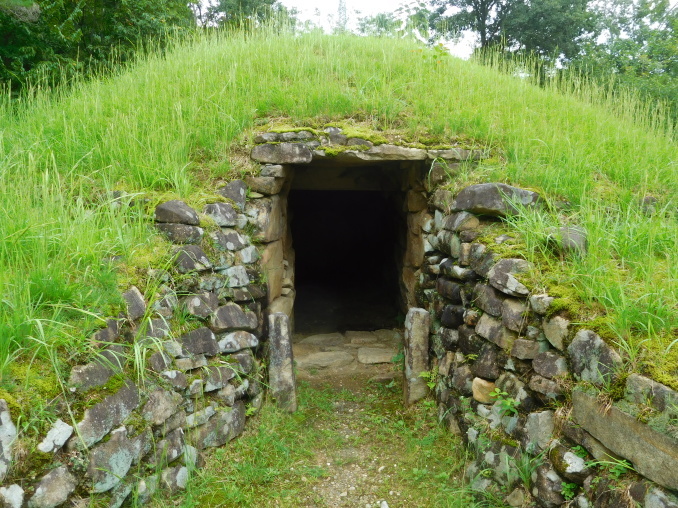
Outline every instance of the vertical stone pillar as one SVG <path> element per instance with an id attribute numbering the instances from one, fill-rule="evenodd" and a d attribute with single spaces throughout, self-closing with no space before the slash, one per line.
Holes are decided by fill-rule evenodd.
<path id="1" fill-rule="evenodd" d="M 269 347 L 270 351 L 269 368 L 269 383 L 271 394 L 277 405 L 288 412 L 293 412 L 297 410 L 296 387 L 296 382 L 293 367 L 293 356 L 288 315 L 281 313 L 274 313 L 269 316 Z"/>
<path id="2" fill-rule="evenodd" d="M 419 377 L 421 373 L 429 370 L 429 358 L 428 354 L 430 319 L 430 315 L 426 310 L 419 308 L 410 308 L 405 319 L 405 340 L 404 351 L 405 355 L 404 378 L 404 404 L 408 406 L 420 400 L 428 395 L 429 391 L 425 378 Z"/>

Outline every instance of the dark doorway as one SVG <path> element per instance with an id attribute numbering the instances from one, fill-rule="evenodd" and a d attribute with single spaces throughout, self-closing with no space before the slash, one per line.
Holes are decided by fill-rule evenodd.
<path id="1" fill-rule="evenodd" d="M 372 330 L 396 327 L 399 308 L 398 231 L 406 226 L 401 224 L 402 197 L 393 192 L 292 190 L 289 195 L 288 205 L 295 257 L 295 330 L 300 333 L 320 333 L 353 330 Z"/>

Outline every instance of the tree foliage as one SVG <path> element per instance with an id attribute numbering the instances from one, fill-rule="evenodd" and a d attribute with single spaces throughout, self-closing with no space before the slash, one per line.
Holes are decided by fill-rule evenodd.
<path id="1" fill-rule="evenodd" d="M 192 8 L 193 8 L 199 23 L 203 26 L 217 26 L 236 25 L 240 23 L 244 20 L 257 21 L 262 21 L 277 13 L 284 13 L 288 11 L 276 0 L 213 0 L 206 5 L 202 2 L 196 1 L 192 2 Z"/>
<path id="2" fill-rule="evenodd" d="M 137 48 L 141 41 L 152 39 L 160 42 L 170 29 L 191 27 L 194 23 L 192 12 L 185 0 L 40 0 L 34 4 L 20 0 L 3 0 L 0 4 L 0 82 L 10 83 L 15 89 L 30 80 L 39 77 L 55 81 L 62 81 L 71 75 L 94 67 L 99 68 L 110 63 L 113 54 L 118 61 L 127 59 Z"/>
<path id="3" fill-rule="evenodd" d="M 674 116 L 678 116 L 678 7 L 672 7 L 668 0 L 615 0 L 615 3 L 604 3 L 599 7 L 601 30 L 606 36 L 599 43 L 593 41 L 584 47 L 583 55 L 574 62 L 574 68 L 603 81 L 609 81 L 613 77 L 613 86 L 629 87 L 638 91 L 647 97 L 664 101 L 674 109 Z"/>
<path id="4" fill-rule="evenodd" d="M 578 52 L 581 39 L 592 35 L 595 27 L 594 14 L 589 8 L 590 0 L 431 0 L 435 9 L 431 21 L 433 27 L 439 32 L 455 35 L 467 30 L 477 33 L 481 50 L 494 46 L 500 46 L 511 51 L 523 51 L 535 53 L 544 56 L 562 56 L 572 59 Z"/>

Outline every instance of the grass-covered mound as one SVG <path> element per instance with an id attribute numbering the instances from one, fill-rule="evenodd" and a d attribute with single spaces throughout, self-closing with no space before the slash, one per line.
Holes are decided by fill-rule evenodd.
<path id="1" fill-rule="evenodd" d="M 445 144 L 460 141 L 491 147 L 495 156 L 472 171 L 463 171 L 450 186 L 483 181 L 504 181 L 540 190 L 554 204 L 553 211 L 521 217 L 515 226 L 524 233 L 525 253 L 541 263 L 536 282 L 562 297 L 562 306 L 575 319 L 597 320 L 601 334 L 626 349 L 633 368 L 648 369 L 656 379 L 678 387 L 678 324 L 678 232 L 676 211 L 678 148 L 662 118 L 629 98 L 604 97 L 593 87 L 573 81 L 544 89 L 494 68 L 443 56 L 409 40 L 311 34 L 296 36 L 271 30 L 258 33 L 217 34 L 179 43 L 163 54 L 151 54 L 117 75 L 49 94 L 37 92 L 32 98 L 0 104 L 0 272 L 0 363 L 23 351 L 28 359 L 39 346 L 63 367 L 86 350 L 87 338 L 100 317 L 116 313 L 122 307 L 115 286 L 144 281 L 139 275 L 164 248 L 145 220 L 144 207 L 175 194 L 194 203 L 205 201 L 215 181 L 247 168 L 243 147 L 252 132 L 273 120 L 295 126 L 322 126 L 330 122 L 357 123 L 373 131 L 398 132 L 406 141 Z M 589 253 L 584 258 L 563 260 L 544 249 L 549 226 L 565 221 L 583 226 L 589 232 Z M 142 204 L 134 207 L 119 206 L 116 190 L 125 192 L 122 199 Z M 646 196 L 656 198 L 653 214 L 642 207 Z"/>

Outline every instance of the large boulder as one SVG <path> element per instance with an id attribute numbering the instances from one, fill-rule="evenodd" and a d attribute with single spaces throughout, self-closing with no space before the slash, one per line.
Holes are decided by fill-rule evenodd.
<path id="1" fill-rule="evenodd" d="M 615 453 L 629 460 L 638 473 L 663 486 L 673 490 L 678 490 L 678 441 L 653 429 L 636 418 L 625 413 L 614 406 L 607 408 L 598 402 L 596 397 L 575 389 L 572 395 L 574 420 L 594 437 Z"/>
<path id="2" fill-rule="evenodd" d="M 618 353 L 610 347 L 594 332 L 590 330 L 580 330 L 568 347 L 574 375 L 580 380 L 590 382 L 599 387 L 610 382 L 622 365 L 622 360 Z"/>
<path id="3" fill-rule="evenodd" d="M 261 163 L 276 164 L 302 164 L 311 163 L 313 156 L 311 151 L 304 143 L 280 143 L 278 144 L 264 144 L 255 146 L 251 153 L 251 158 L 256 161 Z"/>
<path id="4" fill-rule="evenodd" d="M 157 206 L 155 210 L 155 220 L 159 223 L 173 223 L 197 226 L 200 224 L 200 220 L 196 211 L 185 203 L 178 200 L 171 200 Z"/>
<path id="5" fill-rule="evenodd" d="M 530 292 L 528 288 L 517 279 L 516 275 L 529 271 L 531 267 L 530 263 L 522 259 L 509 258 L 499 260 L 489 271 L 488 278 L 490 283 L 493 287 L 506 294 L 517 297 L 524 297 L 528 296 Z"/>
<path id="6" fill-rule="evenodd" d="M 473 185 L 467 187 L 458 193 L 453 204 L 453 209 L 468 211 L 474 213 L 501 217 L 517 213 L 517 206 L 534 207 L 541 201 L 540 196 L 534 192 L 500 183 L 486 183 Z"/>

